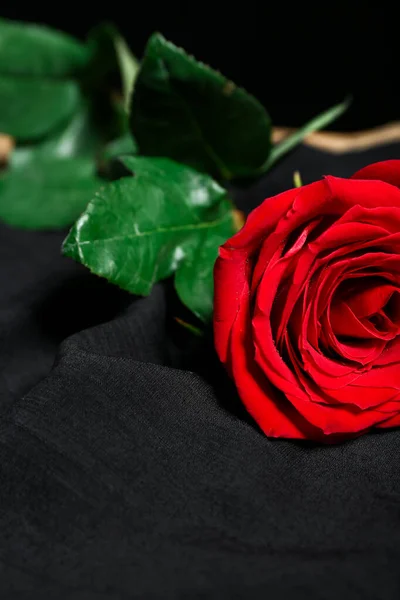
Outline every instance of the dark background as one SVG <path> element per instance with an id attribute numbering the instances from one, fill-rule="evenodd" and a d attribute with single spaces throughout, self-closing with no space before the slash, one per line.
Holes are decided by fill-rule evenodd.
<path id="1" fill-rule="evenodd" d="M 354 97 L 352 108 L 332 127 L 336 129 L 360 129 L 377 125 L 400 118 L 398 21 L 388 3 L 338 3 L 292 4 L 286 0 L 272 3 L 256 3 L 249 0 L 241 0 L 237 3 L 171 2 L 142 1 L 138 2 L 110 2 L 105 9 L 97 6 L 89 12 L 86 5 L 60 2 L 45 6 L 35 3 L 12 2 L 0 9 L 2 17 L 42 22 L 84 38 L 92 26 L 103 20 L 111 20 L 118 26 L 137 55 L 141 56 L 146 40 L 154 30 L 160 31 L 172 41 L 217 69 L 253 93 L 268 108 L 275 124 L 296 126 L 350 94 Z"/>

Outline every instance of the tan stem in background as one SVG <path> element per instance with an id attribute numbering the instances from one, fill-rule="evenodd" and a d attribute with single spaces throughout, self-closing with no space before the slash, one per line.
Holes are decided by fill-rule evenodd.
<path id="1" fill-rule="evenodd" d="M 393 122 L 368 130 L 353 132 L 329 132 L 325 131 L 315 132 L 311 134 L 304 140 L 304 144 L 318 149 L 337 154 L 367 149 L 390 143 L 400 142 L 400 122 Z M 284 127 L 274 127 L 272 137 L 274 143 L 278 143 L 296 130 Z"/>
<path id="2" fill-rule="evenodd" d="M 8 158 L 12 151 L 14 147 L 14 142 L 13 138 L 5 134 L 0 133 L 0 164 L 5 163 L 7 162 Z"/>

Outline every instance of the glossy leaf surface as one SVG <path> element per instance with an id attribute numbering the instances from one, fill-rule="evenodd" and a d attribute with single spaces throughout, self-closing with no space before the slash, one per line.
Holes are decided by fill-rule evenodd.
<path id="1" fill-rule="evenodd" d="M 96 195 L 72 229 L 64 244 L 64 253 L 87 266 L 90 270 L 134 294 L 148 295 L 154 283 L 169 276 L 178 270 L 177 290 L 185 304 L 203 319 L 209 318 L 212 305 L 212 270 L 219 245 L 233 233 L 232 205 L 226 196 L 226 191 L 209 177 L 167 159 L 153 159 L 141 157 L 125 157 L 124 165 L 134 173 L 134 177 L 125 177 L 102 188 Z M 197 284 L 193 288 L 191 284 L 196 278 Z"/>
<path id="2" fill-rule="evenodd" d="M 203 235 L 198 237 L 193 246 L 187 254 L 187 258 L 181 266 L 177 270 L 175 278 L 175 288 L 182 302 L 191 309 L 194 314 L 203 321 L 208 321 L 211 317 L 213 309 L 213 291 L 214 287 L 213 278 L 214 265 L 218 254 L 218 249 L 234 232 L 232 226 L 232 218 L 230 214 L 228 219 L 212 230 L 212 235 L 209 231 L 205 231 Z"/>

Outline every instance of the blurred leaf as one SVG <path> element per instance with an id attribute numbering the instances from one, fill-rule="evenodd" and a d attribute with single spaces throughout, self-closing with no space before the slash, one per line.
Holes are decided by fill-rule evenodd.
<path id="1" fill-rule="evenodd" d="M 118 58 L 116 54 L 115 39 L 119 34 L 115 26 L 111 23 L 105 22 L 98 25 L 89 32 L 87 44 L 90 50 L 91 58 L 90 68 L 88 73 L 90 80 L 96 84 L 105 80 L 109 75 L 118 71 L 119 65 Z"/>
<path id="2" fill-rule="evenodd" d="M 91 68 L 92 74 L 90 75 L 96 79 L 102 80 L 111 74 L 117 73 L 120 78 L 124 104 L 125 108 L 127 108 L 133 85 L 135 79 L 139 69 L 139 63 L 130 50 L 124 39 L 115 26 L 111 23 L 102 23 L 93 29 L 89 35 L 88 44 L 91 49 L 92 59 Z"/>
<path id="3" fill-rule="evenodd" d="M 256 99 L 217 72 L 197 61 L 156 33 L 150 38 L 135 85 L 131 108 L 131 127 L 141 154 L 155 156 L 165 156 L 211 174 L 228 179 L 233 177 L 250 175 L 258 171 L 265 162 L 271 149 L 271 128 L 269 116 Z"/>
<path id="4" fill-rule="evenodd" d="M 108 86 L 113 92 L 109 97 L 109 110 L 112 114 L 113 130 L 108 140 L 118 139 L 122 137 L 128 139 L 129 125 L 127 110 L 134 81 L 139 67 L 137 62 L 124 40 L 114 25 L 110 23 L 103 23 L 90 31 L 88 42 L 91 49 L 92 59 L 87 76 L 87 84 L 98 99 L 104 92 L 104 88 Z"/>
<path id="5" fill-rule="evenodd" d="M 261 172 L 266 172 L 283 156 L 304 140 L 308 135 L 325 127 L 338 118 L 346 111 L 350 104 L 351 100 L 347 99 L 345 101 L 330 108 L 319 115 L 275 146 L 272 150 L 268 159 L 261 169 Z"/>
<path id="6" fill-rule="evenodd" d="M 139 63 L 130 50 L 124 39 L 121 35 L 116 35 L 114 41 L 116 52 L 118 59 L 121 74 L 123 91 L 124 103 L 125 110 L 128 111 L 134 85 L 139 69 Z"/>
<path id="7" fill-rule="evenodd" d="M 9 157 L 7 169 L 0 174 L 0 218 L 11 225 L 29 228 L 48 228 L 69 226 L 78 217 L 102 181 L 97 177 L 95 160 L 106 142 L 127 130 L 127 116 L 119 117 L 117 108 L 113 106 L 108 71 L 102 71 L 104 78 L 92 79 L 90 69 L 99 61 L 106 64 L 108 60 L 114 73 L 118 74 L 118 61 L 114 38 L 106 47 L 112 56 L 96 55 L 96 45 L 91 42 L 86 46 L 64 35 L 39 26 L 0 21 L 0 131 L 15 137 L 19 143 Z"/>
<path id="8" fill-rule="evenodd" d="M 82 101 L 79 108 L 69 121 L 66 126 L 57 131 L 51 136 L 36 144 L 20 145 L 15 149 L 11 156 L 11 165 L 15 167 L 21 166 L 37 158 L 43 159 L 50 158 L 69 158 L 79 156 L 95 157 L 96 153 L 104 141 L 104 137 L 98 127 L 94 120 L 90 103 Z"/>
<path id="9" fill-rule="evenodd" d="M 5 75 L 33 76 L 51 78 L 68 77 L 76 74 L 86 67 L 90 57 L 90 51 L 86 46 L 64 33 L 52 30 L 43 26 L 26 23 L 21 23 L 0 19 L 0 76 Z"/>
<path id="10" fill-rule="evenodd" d="M 0 75 L 0 132 L 8 134 L 19 140 L 31 140 L 44 137 L 69 119 L 78 108 L 81 100 L 79 88 L 75 82 L 66 80 L 48 80 Z"/>
<path id="11" fill-rule="evenodd" d="M 126 132 L 126 134 L 114 140 L 107 144 L 102 155 L 105 160 L 110 160 L 118 157 L 124 155 L 137 154 L 137 146 L 131 134 Z"/>
<path id="12" fill-rule="evenodd" d="M 11 166 L 5 171 L 0 174 L 0 219 L 6 223 L 13 226 L 30 229 L 44 229 L 63 228 L 73 223 L 85 208 L 89 199 L 102 183 L 95 175 L 93 160 L 86 158 L 69 158 L 61 159 L 36 156 L 29 161 L 19 166 Z"/>
<path id="13" fill-rule="evenodd" d="M 202 319 L 209 318 L 212 307 L 213 288 L 212 269 L 218 250 L 218 246 L 234 233 L 231 202 L 227 199 L 225 190 L 209 177 L 167 159 L 159 158 L 125 157 L 122 162 L 136 175 L 123 178 L 102 188 L 95 196 L 84 213 L 71 230 L 63 246 L 64 253 L 87 266 L 91 271 L 106 278 L 111 282 L 135 294 L 148 295 L 154 283 L 171 275 L 177 270 L 177 290 L 185 304 Z M 191 286 L 194 279 L 197 283 L 191 291 Z"/>

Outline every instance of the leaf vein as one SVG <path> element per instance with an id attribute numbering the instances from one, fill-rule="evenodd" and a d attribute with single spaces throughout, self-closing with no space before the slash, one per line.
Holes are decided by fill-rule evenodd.
<path id="1" fill-rule="evenodd" d="M 197 224 L 191 224 L 185 225 L 160 228 L 141 232 L 129 233 L 122 235 L 118 235 L 107 238 L 103 238 L 90 240 L 82 240 L 76 239 L 76 242 L 79 246 L 96 243 L 102 243 L 128 239 L 131 238 L 136 238 L 145 237 L 158 234 L 172 233 L 182 231 L 194 231 L 200 229 L 209 229 L 217 227 L 228 221 L 228 218 L 232 218 L 229 211 L 224 217 L 211 221 L 202 222 Z"/>

